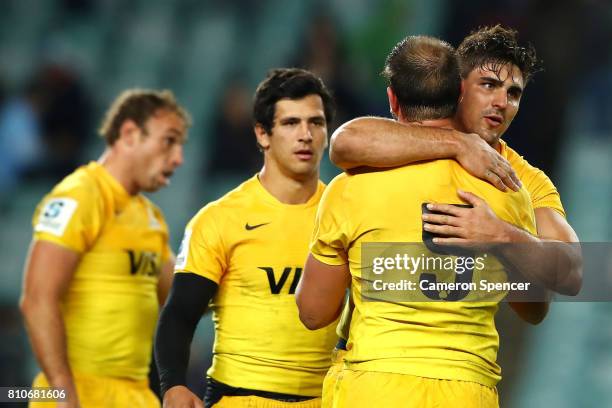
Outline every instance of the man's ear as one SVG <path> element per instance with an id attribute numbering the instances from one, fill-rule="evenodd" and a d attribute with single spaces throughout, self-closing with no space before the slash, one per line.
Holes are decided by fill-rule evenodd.
<path id="1" fill-rule="evenodd" d="M 465 87 L 465 81 L 462 79 L 460 83 L 460 94 L 459 98 L 458 103 L 461 103 L 463 99 L 464 95 Z"/>
<path id="2" fill-rule="evenodd" d="M 123 122 L 120 127 L 117 141 L 131 147 L 135 144 L 138 138 L 139 133 L 143 131 L 138 126 L 133 120 L 129 119 Z"/>
<path id="3" fill-rule="evenodd" d="M 400 112 L 399 103 L 397 97 L 393 91 L 391 87 L 387 87 L 387 93 L 389 104 L 391 114 L 396 118 L 400 117 Z"/>
<path id="4" fill-rule="evenodd" d="M 258 145 L 264 150 L 268 149 L 270 145 L 270 136 L 261 124 L 257 123 L 254 127 L 254 130 L 256 137 Z"/>

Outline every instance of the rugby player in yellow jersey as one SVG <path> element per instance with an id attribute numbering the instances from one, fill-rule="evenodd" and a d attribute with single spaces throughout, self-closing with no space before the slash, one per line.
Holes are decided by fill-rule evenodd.
<path id="1" fill-rule="evenodd" d="M 319 164 L 327 143 L 327 125 L 333 114 L 332 100 L 322 81 L 311 73 L 300 69 L 275 69 L 258 85 L 254 100 L 254 129 L 258 144 L 264 155 L 264 164 L 260 172 L 221 198 L 203 207 L 188 224 L 175 267 L 176 272 L 169 298 L 161 314 L 156 336 L 155 349 L 165 407 L 202 407 L 202 401 L 184 386 L 191 338 L 199 320 L 210 300 L 216 332 L 212 366 L 209 370 L 204 401 L 207 407 L 319 407 L 323 378 L 330 365 L 329 356 L 337 338 L 333 327 L 310 332 L 299 321 L 294 295 L 307 254 L 317 206 L 324 189 L 319 177 Z"/>
<path id="2" fill-rule="evenodd" d="M 535 224 L 528 193 L 523 189 L 510 193 L 504 193 L 470 175 L 453 160 L 439 160 L 381 171 L 340 175 L 330 184 L 320 204 L 309 258 L 297 294 L 300 316 L 305 325 L 313 329 L 327 325 L 337 317 L 346 284 L 350 277 L 354 306 L 344 367 L 335 386 L 334 406 L 441 406 L 490 407 L 497 406 L 496 384 L 501 375 L 496 360 L 498 338 L 494 323 L 497 302 L 401 302 L 367 301 L 362 298 L 362 285 L 368 278 L 363 275 L 362 244 L 370 242 L 420 242 L 424 233 L 421 224 L 421 204 L 430 202 L 460 203 L 457 188 L 474 190 L 486 199 L 497 216 L 534 234 Z M 385 72 L 390 84 L 387 90 L 392 111 L 401 122 L 418 121 L 421 125 L 449 127 L 459 94 L 459 69 L 454 50 L 446 43 L 427 37 L 409 37 L 397 45 L 388 57 Z M 496 272 L 493 265 L 484 271 L 474 272 L 475 282 Z"/>
<path id="3" fill-rule="evenodd" d="M 486 210 L 487 204 L 470 194 L 462 194 L 462 198 L 476 208 L 458 209 L 453 207 L 433 206 L 434 210 L 445 213 L 450 217 L 429 216 L 431 231 L 451 237 L 440 242 L 460 242 L 456 238 L 473 241 L 538 243 L 556 240 L 560 245 L 545 245 L 545 251 L 551 251 L 549 259 L 558 258 L 558 263 L 540 263 L 543 253 L 536 253 L 538 268 L 524 268 L 536 274 L 527 277 L 547 288 L 565 294 L 576 294 L 581 286 L 582 263 L 578 245 L 561 245 L 560 242 L 578 242 L 578 237 L 565 218 L 565 214 L 557 189 L 545 173 L 531 165 L 500 139 L 518 112 L 523 89 L 534 72 L 539 70 L 534 48 L 519 46 L 516 31 L 498 25 L 478 29 L 465 38 L 457 49 L 461 72 L 461 93 L 455 118 L 455 127 L 471 134 L 466 134 L 453 130 L 414 126 L 381 118 L 358 118 L 343 125 L 333 134 L 330 152 L 331 160 L 344 170 L 361 166 L 388 167 L 441 158 L 456 159 L 471 173 L 489 181 L 505 192 L 507 187 L 516 190 L 521 182 L 530 194 L 535 212 L 538 236 L 532 236 L 499 220 Z M 480 150 L 489 151 L 488 157 L 482 151 L 476 157 L 474 140 L 481 137 Z M 543 316 L 521 314 L 529 321 L 540 321 Z M 527 258 L 520 262 L 529 263 Z"/>
<path id="4" fill-rule="evenodd" d="M 498 26 L 478 29 L 465 39 L 459 47 L 462 82 L 461 95 L 455 123 L 457 128 L 474 134 L 466 134 L 453 130 L 409 125 L 392 120 L 371 117 L 352 120 L 339 128 L 332 137 L 330 155 L 335 164 L 346 170 L 360 166 L 387 167 L 440 158 L 453 158 L 472 174 L 489 181 L 503 191 L 509 188 L 517 190 L 521 182 L 529 193 L 535 213 L 538 236 L 542 241 L 578 242 L 577 236 L 565 219 L 565 213 L 557 190 L 549 178 L 540 170 L 531 165 L 500 139 L 519 110 L 521 88 L 517 89 L 513 78 L 506 76 L 502 82 L 494 69 L 496 62 L 521 68 L 521 78 L 529 79 L 536 59 L 524 53 L 527 49 L 519 46 L 516 31 Z M 500 241 L 537 242 L 535 238 L 524 234 L 486 212 L 487 204 L 466 193 L 465 199 L 480 208 L 480 212 L 470 209 L 458 211 L 459 217 L 452 223 L 461 223 L 462 227 L 454 230 L 465 239 L 477 241 L 489 240 Z M 569 294 L 576 293 L 580 286 L 581 276 L 581 255 L 577 245 L 555 245 L 544 247 L 561 262 L 544 264 L 539 272 L 554 278 L 555 284 L 547 284 L 551 289 Z M 334 352 L 334 363 L 324 383 L 324 407 L 327 397 L 332 396 L 333 387 L 344 355 L 350 320 L 350 305 L 346 305 L 338 328 L 339 342 Z M 511 307 L 526 321 L 536 323 L 543 319 L 547 310 L 545 303 L 526 303 L 510 302 Z M 432 217 L 433 229 L 444 224 L 444 218 Z M 491 123 L 485 118 L 492 114 L 503 120 Z M 438 206 L 437 211 L 456 210 Z"/>
<path id="5" fill-rule="evenodd" d="M 33 218 L 34 236 L 26 264 L 21 306 L 31 343 L 42 371 L 33 382 L 35 387 L 56 386 L 66 391 L 66 402 L 58 405 L 65 407 L 160 407 L 160 402 L 147 385 L 154 331 L 160 306 L 165 300 L 171 282 L 174 258 L 168 244 L 168 230 L 161 211 L 140 193 L 155 191 L 169 184 L 173 172 L 183 161 L 182 148 L 190 121 L 189 116 L 169 91 L 130 90 L 121 94 L 110 107 L 100 129 L 106 148 L 100 159 L 79 168 L 59 183 L 39 204 Z M 31 402 L 29 406 L 53 406 L 48 403 Z"/>

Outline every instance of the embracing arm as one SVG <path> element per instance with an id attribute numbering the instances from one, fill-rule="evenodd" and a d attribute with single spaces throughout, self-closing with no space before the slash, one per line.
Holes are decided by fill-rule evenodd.
<path id="1" fill-rule="evenodd" d="M 65 327 L 60 308 L 61 300 L 68 288 L 78 264 L 80 257 L 79 253 L 54 243 L 43 241 L 35 241 L 32 245 L 26 262 L 23 288 L 20 302 L 20 306 L 31 343 L 37 359 L 51 387 L 65 388 L 67 395 L 67 405 L 75 407 L 79 406 L 73 376 L 68 362 Z"/>
<path id="2" fill-rule="evenodd" d="M 552 209 L 544 207 L 535 209 L 538 237 L 535 238 L 523 231 L 515 231 L 517 240 L 523 238 L 540 246 L 540 251 L 527 251 L 536 259 L 531 259 L 532 262 L 543 264 L 541 272 L 543 284 L 556 288 L 560 293 L 575 295 L 579 292 L 582 282 L 582 257 L 578 237 L 565 218 Z M 510 307 L 523 319 L 531 323 L 539 323 L 548 312 L 549 302 L 509 302 Z M 520 265 L 523 254 L 518 254 L 508 251 L 507 259 L 515 264 Z M 542 262 L 542 257 L 555 260 L 554 262 Z M 548 268 L 550 275 L 545 275 Z M 538 267 L 532 270 L 539 271 Z M 521 262 L 529 262 L 528 259 Z"/>
<path id="3" fill-rule="evenodd" d="M 534 237 L 530 234 L 513 226 L 505 226 L 510 242 L 523 242 L 531 244 L 530 251 L 514 251 L 510 246 L 502 247 L 500 255 L 509 262 L 517 266 L 527 278 L 539 283 L 543 286 L 561 294 L 573 296 L 577 295 L 582 285 L 582 257 L 578 237 L 567 221 L 552 208 L 539 208 L 535 210 L 538 237 Z"/>
<path id="4" fill-rule="evenodd" d="M 155 344 L 155 358 L 160 378 L 160 385 L 165 407 L 180 407 L 184 406 L 203 407 L 203 402 L 186 387 L 186 374 L 189 358 L 190 347 L 195 329 L 210 300 L 216 292 L 218 285 L 213 281 L 192 273 L 177 273 L 173 281 L 168 300 L 161 312 L 156 333 Z"/>
<path id="5" fill-rule="evenodd" d="M 502 262 L 538 286 L 541 292 L 539 296 L 544 302 L 511 303 L 510 306 L 525 320 L 532 323 L 537 323 L 543 319 L 548 309 L 547 301 L 549 296 L 545 289 L 568 295 L 575 295 L 579 292 L 582 282 L 582 257 L 577 235 L 565 219 L 551 208 L 537 208 L 535 212 L 538 237 L 534 236 L 525 231 L 497 218 L 485 202 L 473 194 L 460 191 L 459 195 L 463 200 L 472 204 L 473 208 L 461 208 L 440 204 L 432 204 L 430 209 L 444 213 L 440 215 L 424 215 L 424 229 L 442 236 L 434 240 L 441 244 L 462 245 L 480 242 L 493 243 L 520 243 L 529 245 L 499 245 L 496 250 Z"/>
<path id="6" fill-rule="evenodd" d="M 536 222 L 538 233 L 537 237 L 496 217 L 484 200 L 472 194 L 459 191 L 459 197 L 472 204 L 473 208 L 462 208 L 441 204 L 431 204 L 431 209 L 447 215 L 424 215 L 424 228 L 428 231 L 445 236 L 444 238 L 437 238 L 435 242 L 458 245 L 478 242 L 495 243 L 518 243 L 529 244 L 529 246 L 520 246 L 504 245 L 498 247 L 497 252 L 503 261 L 515 266 L 527 279 L 546 288 L 565 295 L 576 295 L 580 290 L 582 279 L 582 258 L 577 236 L 565 219 L 549 208 L 536 209 Z"/>
<path id="7" fill-rule="evenodd" d="M 471 174 L 489 182 L 504 192 L 509 188 L 516 191 L 520 188 L 520 182 L 508 161 L 476 134 L 466 134 L 450 129 L 404 124 L 390 119 L 375 117 L 361 117 L 347 122 L 338 128 L 331 137 L 330 158 L 333 163 L 344 170 L 362 166 L 383 168 L 403 165 L 425 160 L 444 159 L 454 159 Z"/>

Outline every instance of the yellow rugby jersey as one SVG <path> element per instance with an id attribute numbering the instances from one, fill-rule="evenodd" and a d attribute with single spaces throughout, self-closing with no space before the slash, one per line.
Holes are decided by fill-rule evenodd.
<path id="1" fill-rule="evenodd" d="M 498 336 L 494 323 L 494 315 L 497 310 L 497 302 L 397 302 L 363 301 L 361 294 L 362 277 L 361 252 L 363 242 L 422 242 L 421 204 L 429 202 L 448 203 L 463 203 L 456 194 L 457 188 L 472 192 L 486 200 L 498 217 L 535 233 L 535 220 L 528 193 L 523 189 L 515 193 L 503 193 L 489 184 L 470 175 L 453 160 L 439 160 L 387 170 L 351 175 L 343 174 L 335 178 L 325 192 L 321 201 L 311 244 L 311 253 L 321 262 L 331 265 L 349 264 L 352 277 L 351 293 L 355 306 L 351 320 L 346 359 L 347 367 L 356 370 L 390 372 L 434 378 L 473 381 L 489 386 L 495 385 L 500 379 L 500 369 L 496 362 Z M 474 272 L 474 283 L 493 271 L 485 270 L 479 273 Z"/>
<path id="2" fill-rule="evenodd" d="M 541 170 L 531 165 L 521 156 L 516 151 L 511 148 L 502 140 L 500 140 L 500 154 L 507 159 L 521 181 L 524 187 L 530 193 L 533 208 L 552 208 L 565 218 L 566 216 L 558 191 L 548 176 Z"/>
<path id="3" fill-rule="evenodd" d="M 33 217 L 34 239 L 52 242 L 81 253 L 80 261 L 61 305 L 66 330 L 68 358 L 71 368 L 78 372 L 140 380 L 146 379 L 148 375 L 154 331 L 158 315 L 157 285 L 161 265 L 172 256 L 168 244 L 168 230 L 161 212 L 143 195 L 130 196 L 114 177 L 99 163 L 92 162 L 79 168 L 63 180 L 41 201 Z"/>
<path id="4" fill-rule="evenodd" d="M 531 198 L 531 203 L 533 208 L 552 208 L 565 218 L 566 216 L 558 191 L 548 176 L 542 171 L 531 165 L 521 156 L 516 151 L 511 148 L 502 140 L 500 140 L 500 154 L 509 161 Z M 337 330 L 338 336 L 344 339 L 348 339 L 348 332 L 350 324 L 351 314 L 352 314 L 348 304 L 345 304 Z"/>
<path id="5" fill-rule="evenodd" d="M 272 392 L 309 396 L 320 396 L 323 379 L 330 364 L 329 356 L 337 339 L 333 325 L 317 331 L 307 330 L 300 321 L 294 295 L 308 252 L 309 239 L 312 232 L 317 206 L 325 186 L 320 182 L 317 191 L 306 204 L 288 205 L 280 202 L 266 190 L 255 175 L 222 198 L 205 206 L 188 224 L 176 265 L 176 271 L 196 273 L 219 284 L 218 291 L 211 303 L 216 332 L 213 363 L 207 374 L 214 379 L 232 386 Z"/>

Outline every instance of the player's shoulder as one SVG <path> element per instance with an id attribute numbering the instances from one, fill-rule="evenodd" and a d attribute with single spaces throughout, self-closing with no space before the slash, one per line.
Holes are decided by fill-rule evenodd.
<path id="1" fill-rule="evenodd" d="M 451 176 L 454 160 L 439 159 L 437 160 L 424 161 L 390 168 L 378 169 L 380 168 L 363 168 L 356 171 L 349 175 L 346 180 L 339 180 L 341 185 L 345 185 L 347 190 L 356 191 L 371 191 L 375 189 L 398 185 L 404 185 L 408 183 L 420 182 L 426 179 L 431 179 L 436 181 L 436 183 L 447 183 Z"/>
<path id="2" fill-rule="evenodd" d="M 87 165 L 81 166 L 68 175 L 53 187 L 49 194 L 51 196 L 65 196 L 76 199 L 83 199 L 90 198 L 100 193 L 100 188 L 93 165 L 91 163 Z"/>
<path id="3" fill-rule="evenodd" d="M 522 208 L 529 212 L 531 207 L 529 193 L 524 185 L 517 191 L 508 190 L 504 192 L 500 190 L 490 183 L 471 174 L 461 166 L 458 162 L 451 160 L 448 164 L 453 171 L 453 185 L 466 191 L 469 191 L 479 196 L 492 205 L 501 208 L 513 207 Z"/>
<path id="4" fill-rule="evenodd" d="M 505 143 L 503 145 L 503 148 L 504 155 L 514 170 L 521 181 L 529 187 L 534 183 L 542 184 L 543 183 L 554 186 L 551 180 L 545 172 L 530 163 L 521 155 Z"/>
<path id="5" fill-rule="evenodd" d="M 503 154 L 516 172 L 521 172 L 525 171 L 530 172 L 543 172 L 539 169 L 530 163 L 521 155 L 515 150 L 506 143 L 502 143 Z"/>
<path id="6" fill-rule="evenodd" d="M 352 173 L 348 174 L 343 172 L 334 177 L 327 185 L 322 184 L 323 188 L 322 197 L 326 197 L 328 199 L 333 196 L 342 195 L 347 188 L 351 183 L 355 183 L 357 177 L 357 173 Z"/>
<path id="7" fill-rule="evenodd" d="M 515 169 L 524 167 L 531 168 L 536 168 L 530 164 L 526 159 L 515 150 L 506 144 L 504 144 L 503 146 L 505 156 L 509 162 Z"/>
<path id="8" fill-rule="evenodd" d="M 74 211 L 78 208 L 85 209 L 89 212 L 96 211 L 101 208 L 102 204 L 100 186 L 91 170 L 90 165 L 82 166 L 78 168 L 55 185 L 42 199 L 38 204 L 35 211 L 35 215 L 44 210 L 53 212 L 59 209 L 69 210 Z"/>
<path id="9" fill-rule="evenodd" d="M 197 225 L 207 224 L 211 222 L 217 223 L 226 218 L 237 211 L 248 207 L 253 201 L 257 200 L 256 187 L 255 183 L 259 183 L 256 176 L 247 180 L 236 187 L 219 198 L 204 205 L 192 218 L 188 225 L 188 228 Z"/>
<path id="10" fill-rule="evenodd" d="M 78 168 L 53 187 L 51 191 L 40 201 L 35 210 L 32 220 L 35 232 L 46 232 L 60 237 L 70 225 L 77 225 L 71 222 L 76 213 L 79 220 L 86 220 L 83 225 L 91 226 L 96 223 L 92 220 L 101 219 L 104 213 L 104 204 L 102 199 L 99 184 L 93 171 L 92 163 Z"/>
<path id="11" fill-rule="evenodd" d="M 342 172 L 333 178 L 326 186 L 324 185 L 326 189 L 343 187 L 347 185 L 351 180 L 355 178 L 359 173 L 355 172 L 356 173 L 348 173 Z"/>

